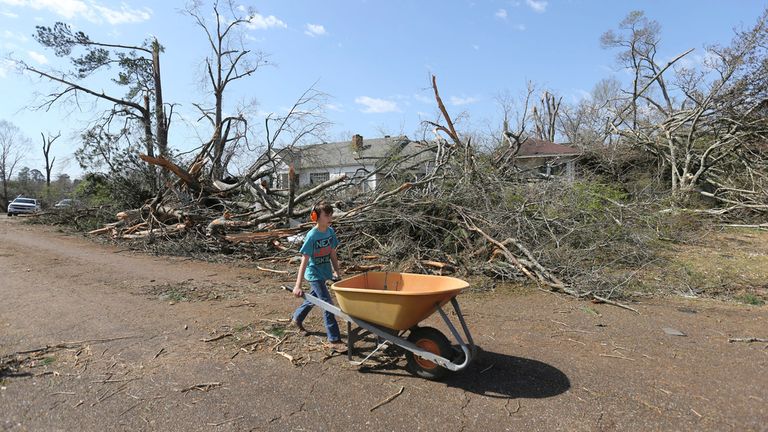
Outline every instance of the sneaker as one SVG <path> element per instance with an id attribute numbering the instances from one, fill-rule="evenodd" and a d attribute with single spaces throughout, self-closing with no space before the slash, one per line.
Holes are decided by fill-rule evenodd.
<path id="1" fill-rule="evenodd" d="M 346 344 L 340 340 L 338 341 L 328 342 L 327 341 L 325 345 L 330 348 L 332 352 L 341 353 L 343 353 L 347 351 L 347 344 Z"/>
<path id="2" fill-rule="evenodd" d="M 308 331 L 303 327 L 302 323 L 296 321 L 292 319 L 291 319 L 290 323 L 290 327 L 294 328 L 303 333 L 308 333 Z"/>

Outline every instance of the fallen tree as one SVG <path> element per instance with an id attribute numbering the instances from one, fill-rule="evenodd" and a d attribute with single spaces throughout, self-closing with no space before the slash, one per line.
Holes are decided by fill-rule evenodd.
<path id="1" fill-rule="evenodd" d="M 342 241 L 344 261 L 349 264 L 348 272 L 386 269 L 441 274 L 483 275 L 498 279 L 528 279 L 541 288 L 610 303 L 616 281 L 607 277 L 596 283 L 601 266 L 589 260 L 602 238 L 587 239 L 587 233 L 616 231 L 614 237 L 626 242 L 637 219 L 612 191 L 588 190 L 578 198 L 595 208 L 580 208 L 583 202 L 566 203 L 576 185 L 564 182 L 529 183 L 529 179 L 512 176 L 494 160 L 495 156 L 478 153 L 469 139 L 460 135 L 440 99 L 436 79 L 432 79 L 433 89 L 442 115 L 441 120 L 427 123 L 436 132 L 436 140 L 408 141 L 409 151 L 398 151 L 381 160 L 367 176 L 351 178 L 342 175 L 300 191 L 292 180 L 284 189 L 273 188 L 265 179 L 275 174 L 280 160 L 271 145 L 242 176 L 229 184 L 218 180 L 206 169 L 208 145 L 192 159 L 187 169 L 164 158 L 141 156 L 144 161 L 161 167 L 178 178 L 143 207 L 118 213 L 117 221 L 90 232 L 94 235 L 110 235 L 113 239 L 165 241 L 180 244 L 194 237 L 211 249 L 247 250 L 252 257 L 288 263 L 295 257 L 303 234 L 313 225 L 305 221 L 313 203 L 325 198 L 337 208 L 334 225 Z M 359 185 L 375 174 L 382 178 L 375 190 L 361 191 Z M 642 247 L 637 251 L 621 254 L 629 265 L 643 260 Z M 429 159 L 428 170 L 413 170 Z"/>

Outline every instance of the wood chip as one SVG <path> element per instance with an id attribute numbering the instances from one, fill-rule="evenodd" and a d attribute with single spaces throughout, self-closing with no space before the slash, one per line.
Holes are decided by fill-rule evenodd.
<path id="1" fill-rule="evenodd" d="M 228 337 L 233 336 L 233 334 L 231 333 L 226 333 L 221 335 L 207 339 L 201 339 L 202 342 L 211 342 L 215 341 Z"/>
<path id="2" fill-rule="evenodd" d="M 768 338 L 746 337 L 748 338 L 729 338 L 728 341 L 729 343 L 738 342 L 750 343 L 755 342 L 768 342 Z"/>
<path id="3" fill-rule="evenodd" d="M 218 387 L 222 385 L 220 382 L 210 382 L 208 383 L 202 383 L 191 386 L 181 390 L 179 390 L 183 393 L 185 393 L 193 390 L 197 390 L 206 392 L 211 389 L 214 388 Z"/>
<path id="4" fill-rule="evenodd" d="M 243 416 L 238 416 L 238 417 L 230 419 L 217 423 L 207 423 L 208 426 L 219 426 L 233 422 L 241 419 L 245 417 Z"/>
<path id="5" fill-rule="evenodd" d="M 290 274 L 290 272 L 288 271 L 279 270 L 271 269 L 259 266 L 256 266 L 257 269 L 261 271 L 269 272 L 279 274 Z"/>
<path id="6" fill-rule="evenodd" d="M 684 333 L 676 329 L 668 327 L 664 327 L 663 330 L 667 335 L 676 336 L 686 337 L 687 335 Z"/>
<path id="7" fill-rule="evenodd" d="M 399 391 L 396 393 L 388 397 L 388 398 L 381 402 L 376 405 L 369 410 L 371 412 L 380 407 L 390 402 L 403 393 L 404 389 L 404 386 L 401 386 Z"/>

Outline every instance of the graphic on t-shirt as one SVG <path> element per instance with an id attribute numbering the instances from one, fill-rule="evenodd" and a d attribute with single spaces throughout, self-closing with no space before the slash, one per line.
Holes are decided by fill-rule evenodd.
<path id="1" fill-rule="evenodd" d="M 320 239 L 315 241 L 314 250 L 313 256 L 316 264 L 322 264 L 330 262 L 330 256 L 332 249 L 332 237 L 326 237 L 328 238 Z"/>
<path id="2" fill-rule="evenodd" d="M 329 227 L 326 232 L 321 232 L 315 227 L 308 233 L 300 250 L 302 254 L 311 257 L 305 271 L 305 279 L 309 281 L 331 279 L 333 271 L 331 258 L 333 251 L 339 243 L 333 230 Z"/>

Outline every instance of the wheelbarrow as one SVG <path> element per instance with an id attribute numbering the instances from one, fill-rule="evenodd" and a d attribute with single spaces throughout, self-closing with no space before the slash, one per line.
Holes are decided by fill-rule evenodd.
<path id="1" fill-rule="evenodd" d="M 374 334 L 381 342 L 376 349 L 366 357 L 365 361 L 388 342 L 405 349 L 408 370 L 415 375 L 428 379 L 439 380 L 449 373 L 465 369 L 471 362 L 477 350 L 463 316 L 456 297 L 469 284 L 463 280 L 451 277 L 391 272 L 366 272 L 334 283 L 331 288 L 335 292 L 339 308 L 308 293 L 304 295 L 306 300 L 346 321 L 348 333 L 347 344 L 348 359 L 352 361 L 355 341 L 368 334 Z M 454 346 L 439 329 L 418 325 L 436 311 L 440 314 L 458 346 Z M 463 331 L 464 339 L 447 315 L 443 307 L 450 302 Z"/>

